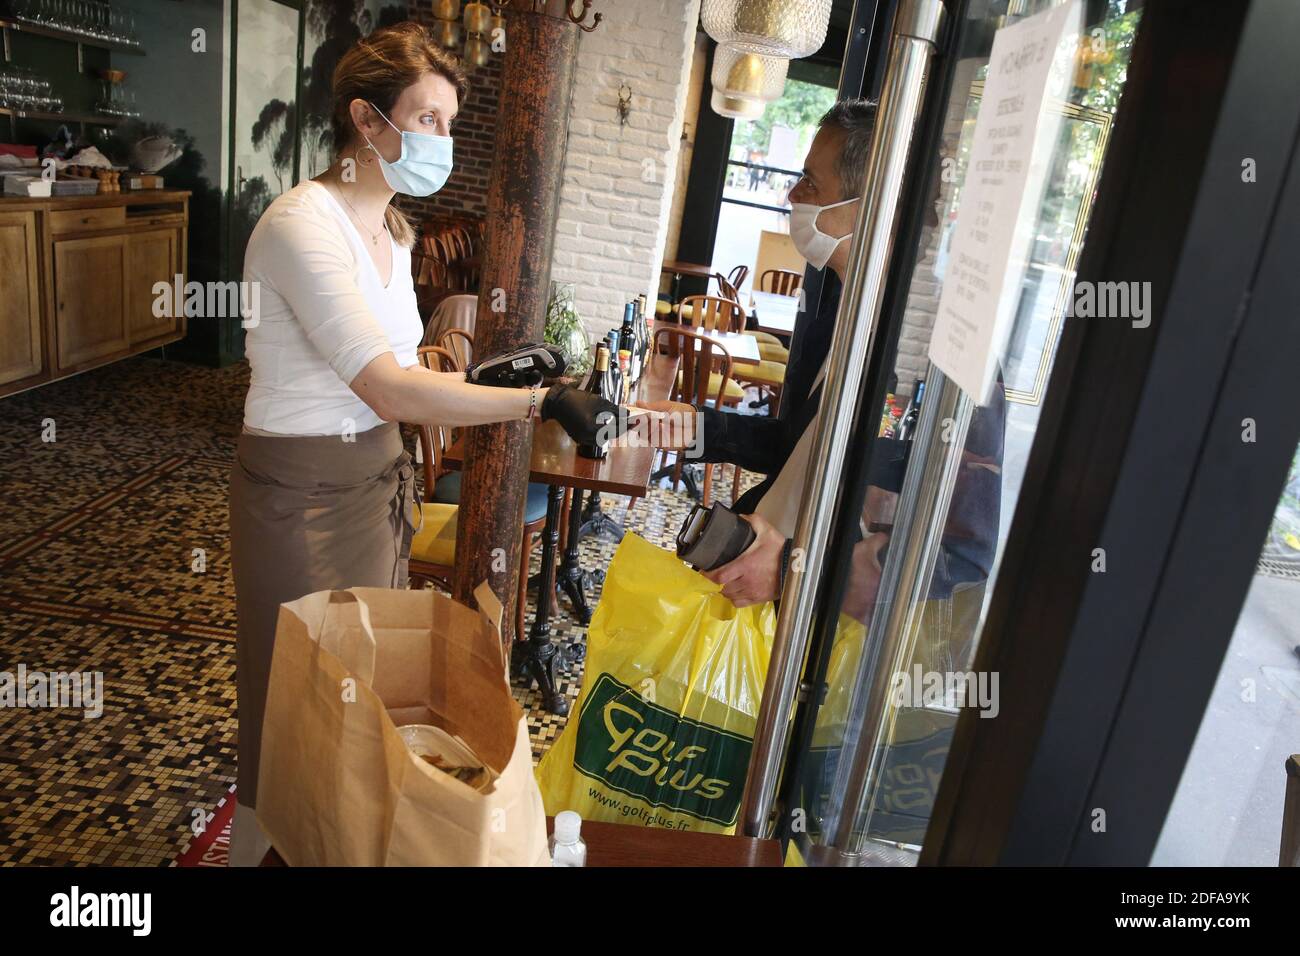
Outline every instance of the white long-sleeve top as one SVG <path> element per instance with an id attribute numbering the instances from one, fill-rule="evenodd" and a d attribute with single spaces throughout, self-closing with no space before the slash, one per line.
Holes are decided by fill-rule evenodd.
<path id="1" fill-rule="evenodd" d="M 249 429 L 285 435 L 335 435 L 375 428 L 383 422 L 348 386 L 374 358 L 391 351 L 402 368 L 414 365 L 423 333 L 411 273 L 410 250 L 397 244 L 386 231 L 382 240 L 392 244 L 392 271 L 385 287 L 361 236 L 338 201 L 321 185 L 308 179 L 278 197 L 267 207 L 249 238 L 245 259 L 244 280 L 258 283 L 259 313 L 247 323 L 246 352 L 252 370 L 243 423 Z"/>

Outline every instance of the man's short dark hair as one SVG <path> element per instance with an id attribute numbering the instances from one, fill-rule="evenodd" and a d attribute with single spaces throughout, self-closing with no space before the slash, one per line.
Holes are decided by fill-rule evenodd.
<path id="1" fill-rule="evenodd" d="M 859 196 L 864 178 L 875 122 L 877 102 L 863 98 L 839 100 L 821 118 L 818 125 L 822 128 L 831 127 L 842 130 L 845 134 L 837 165 L 845 199 Z"/>

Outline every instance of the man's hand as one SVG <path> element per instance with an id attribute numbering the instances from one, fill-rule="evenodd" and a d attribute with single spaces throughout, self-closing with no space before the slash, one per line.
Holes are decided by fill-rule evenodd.
<path id="1" fill-rule="evenodd" d="M 786 537 L 766 520 L 756 515 L 741 515 L 753 528 L 757 536 L 748 549 L 732 561 L 704 575 L 712 581 L 723 586 L 721 592 L 739 608 L 774 600 L 779 596 L 781 559 Z"/>
<path id="2" fill-rule="evenodd" d="M 642 444 L 671 451 L 679 451 L 695 448 L 695 435 L 698 413 L 693 405 L 671 401 L 644 402 L 637 406 L 661 414 L 650 416 L 643 416 L 632 421 L 629 427 L 629 435 L 635 435 Z"/>

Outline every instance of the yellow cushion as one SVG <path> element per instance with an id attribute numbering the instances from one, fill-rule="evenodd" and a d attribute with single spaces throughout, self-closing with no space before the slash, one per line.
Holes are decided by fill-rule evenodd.
<path id="1" fill-rule="evenodd" d="M 789 352 L 785 347 L 760 341 L 757 343 L 760 356 L 763 360 L 783 364 L 788 364 Z"/>
<path id="2" fill-rule="evenodd" d="M 778 337 L 770 333 L 754 330 L 749 330 L 744 333 L 751 336 L 760 343 L 764 343 L 781 346 L 781 342 Z"/>
<path id="3" fill-rule="evenodd" d="M 787 367 L 781 363 L 763 360 L 757 365 L 737 365 L 733 367 L 733 374 L 742 381 L 774 386 L 783 384 Z"/>
<path id="4" fill-rule="evenodd" d="M 672 314 L 673 308 L 669 302 L 662 300 L 656 300 L 655 309 L 656 316 L 666 316 Z"/>
<path id="5" fill-rule="evenodd" d="M 741 401 L 744 396 L 744 389 L 733 379 L 728 379 L 724 392 L 724 401 Z M 720 373 L 715 372 L 710 374 L 708 386 L 708 397 L 715 397 L 720 381 Z M 681 387 L 682 374 L 679 370 L 677 378 L 678 387 Z M 694 396 L 687 396 L 693 399 Z"/>
<path id="6" fill-rule="evenodd" d="M 446 567 L 454 566 L 458 513 L 458 505 L 436 503 L 420 503 L 423 523 L 412 540 L 411 559 Z"/>

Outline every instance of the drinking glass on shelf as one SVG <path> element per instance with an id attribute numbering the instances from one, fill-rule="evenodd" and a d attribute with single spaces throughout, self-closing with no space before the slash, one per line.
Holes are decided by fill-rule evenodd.
<path id="1" fill-rule="evenodd" d="M 51 0 L 51 14 L 49 22 L 51 26 L 61 29 L 69 30 L 74 29 L 72 0 Z"/>

